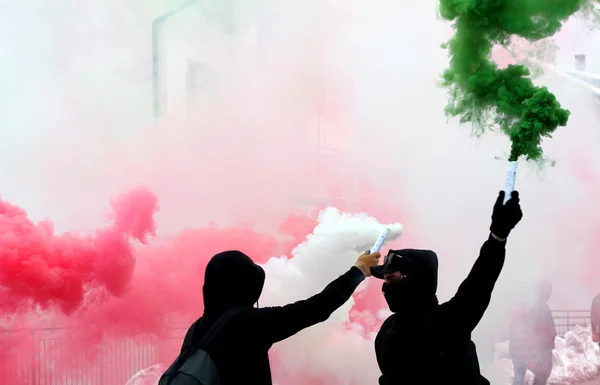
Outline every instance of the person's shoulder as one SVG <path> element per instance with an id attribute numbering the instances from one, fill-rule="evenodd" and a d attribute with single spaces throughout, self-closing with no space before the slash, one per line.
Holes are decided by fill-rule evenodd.
<path id="1" fill-rule="evenodd" d="M 192 326 L 199 330 L 202 329 L 206 329 L 206 331 L 212 327 L 217 323 L 222 323 L 220 327 L 224 334 L 229 334 L 236 331 L 235 330 L 243 329 L 250 324 L 251 319 L 256 316 L 255 314 L 256 308 L 250 307 L 241 307 L 228 310 L 229 314 L 225 313 L 221 314 L 220 317 L 214 318 L 214 317 L 209 320 L 209 324 L 204 324 L 202 317 Z M 225 320 L 221 317 L 227 318 Z"/>
<path id="2" fill-rule="evenodd" d="M 243 307 L 235 310 L 229 323 L 232 330 L 233 329 L 240 330 L 244 332 L 250 332 L 253 330 L 263 322 L 265 318 L 272 318 L 276 314 L 281 311 L 281 307 Z"/>
<path id="3" fill-rule="evenodd" d="M 257 309 L 252 307 L 245 307 L 234 309 L 230 317 L 222 327 L 222 331 L 220 334 L 226 339 L 240 340 L 252 339 L 255 333 L 254 333 L 257 323 Z"/>
<path id="4" fill-rule="evenodd" d="M 261 309 L 253 307 L 241 307 L 232 311 L 234 312 L 231 317 L 230 324 L 233 325 L 240 326 L 246 324 L 250 319 L 258 317 Z"/>
<path id="5" fill-rule="evenodd" d="M 202 322 L 203 318 L 201 317 L 192 323 L 188 328 L 186 332 L 186 339 L 192 336 L 192 334 L 196 333 L 202 325 Z"/>
<path id="6" fill-rule="evenodd" d="M 387 339 L 386 335 L 389 333 L 393 333 L 395 322 L 398 318 L 397 314 L 393 313 L 385 319 L 377 332 L 375 340 L 376 349 L 382 340 Z"/>
<path id="7" fill-rule="evenodd" d="M 398 316 L 398 314 L 394 313 L 392 313 L 385 319 L 381 326 L 380 330 L 386 329 L 387 328 L 393 325 Z"/>

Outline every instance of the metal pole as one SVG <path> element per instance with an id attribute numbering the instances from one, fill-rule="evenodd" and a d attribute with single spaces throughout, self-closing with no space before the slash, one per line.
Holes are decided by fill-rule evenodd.
<path id="1" fill-rule="evenodd" d="M 197 2 L 199 0 L 189 0 L 181 5 L 155 18 L 152 23 L 152 59 L 153 81 L 153 110 L 154 118 L 157 119 L 161 116 L 165 100 L 161 96 L 162 70 L 160 62 L 161 58 L 161 52 L 162 46 L 160 42 L 162 27 L 167 19 L 177 13 L 187 8 Z"/>

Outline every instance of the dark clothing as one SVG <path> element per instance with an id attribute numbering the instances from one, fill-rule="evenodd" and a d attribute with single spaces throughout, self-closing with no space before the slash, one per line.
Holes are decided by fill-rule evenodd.
<path id="1" fill-rule="evenodd" d="M 533 324 L 531 332 L 532 342 L 531 346 L 535 350 L 548 350 L 552 351 L 555 347 L 556 330 L 551 310 L 548 305 L 544 303 L 535 305 L 532 309 L 532 316 L 531 320 Z"/>
<path id="2" fill-rule="evenodd" d="M 532 385 L 546 385 L 552 371 L 553 361 L 553 354 L 552 349 L 537 350 L 532 356 L 525 359 L 521 357 L 513 357 L 514 375 L 512 385 L 523 385 L 525 382 L 525 376 L 528 369 L 532 370 L 534 374 L 534 380 Z M 532 366 L 532 361 L 534 362 Z"/>
<path id="3" fill-rule="evenodd" d="M 514 361 L 529 361 L 535 358 L 536 352 L 543 351 L 552 351 L 555 346 L 556 331 L 553 317 L 550 309 L 547 304 L 538 304 L 530 308 L 522 307 L 516 312 L 511 321 L 509 327 L 509 354 Z"/>
<path id="4" fill-rule="evenodd" d="M 530 337 L 531 333 L 530 321 L 531 315 L 527 308 L 521 305 L 515 312 L 510 319 L 509 328 L 509 354 L 513 360 L 524 361 L 527 354 L 531 349 Z"/>
<path id="5" fill-rule="evenodd" d="M 526 373 L 528 369 L 528 365 L 526 360 L 522 359 L 514 359 L 512 360 L 514 373 L 512 385 L 524 385 Z"/>
<path id="6" fill-rule="evenodd" d="M 379 380 L 379 385 L 436 385 L 444 383 L 450 383 L 458 385 L 481 385 L 490 383 L 481 374 L 475 346 L 471 339 L 471 333 L 480 321 L 491 300 L 491 294 L 504 264 L 506 242 L 497 241 L 490 236 L 483 246 L 467 278 L 463 281 L 454 297 L 449 301 L 440 305 L 430 305 L 429 309 L 408 314 L 400 312 L 389 317 L 382 326 L 375 340 L 375 348 L 377 359 L 382 375 Z"/>
<path id="7" fill-rule="evenodd" d="M 511 320 L 509 327 L 509 353 L 513 362 L 514 374 L 513 385 L 523 385 L 527 369 L 531 370 L 535 374 L 533 385 L 546 385 L 552 371 L 553 361 L 553 350 L 555 346 L 556 330 L 551 310 L 546 303 L 539 302 L 530 308 L 521 306 Z M 543 297 L 544 302 L 549 298 Z"/>
<path id="8" fill-rule="evenodd" d="M 324 321 L 337 309 L 348 300 L 356 288 L 364 279 L 364 275 L 358 268 L 354 267 L 328 285 L 322 292 L 307 299 L 280 307 L 255 308 L 251 307 L 258 299 L 264 283 L 264 272 L 242 253 L 236 252 L 242 255 L 215 256 L 207 267 L 204 288 L 205 311 L 203 316 L 190 327 L 183 343 L 182 351 L 199 339 L 223 312 L 232 307 L 243 307 L 242 311 L 231 319 L 207 350 L 217 367 L 222 385 L 236 385 L 248 383 L 255 385 L 268 385 L 272 384 L 268 353 L 273 344 L 294 335 L 303 329 Z"/>
<path id="9" fill-rule="evenodd" d="M 521 307 L 514 315 L 511 320 L 509 327 L 509 353 L 514 359 L 528 354 L 528 352 L 539 350 L 553 350 L 555 346 L 556 331 L 552 312 L 546 303 L 541 304 L 537 304 L 529 308 L 525 307 Z"/>

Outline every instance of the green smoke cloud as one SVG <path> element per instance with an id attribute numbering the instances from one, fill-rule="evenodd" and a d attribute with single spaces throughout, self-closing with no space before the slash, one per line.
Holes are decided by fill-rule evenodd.
<path id="1" fill-rule="evenodd" d="M 561 27 L 563 22 L 576 12 L 589 6 L 591 0 L 440 0 L 440 13 L 443 18 L 454 22 L 455 36 L 443 46 L 448 49 L 450 56 L 450 65 L 443 75 L 442 85 L 448 88 L 451 97 L 445 111 L 447 115 L 460 117 L 461 123 L 472 123 L 477 134 L 490 127 L 498 127 L 510 137 L 512 143 L 509 160 L 516 161 L 521 155 L 531 160 L 540 160 L 543 154 L 541 143 L 543 137 L 550 137 L 557 127 L 566 125 L 571 112 L 562 108 L 556 98 L 547 88 L 534 86 L 529 70 L 521 65 L 511 65 L 501 70 L 491 59 L 491 51 L 494 44 L 507 45 L 512 35 L 517 35 L 533 42 L 554 35 Z"/>

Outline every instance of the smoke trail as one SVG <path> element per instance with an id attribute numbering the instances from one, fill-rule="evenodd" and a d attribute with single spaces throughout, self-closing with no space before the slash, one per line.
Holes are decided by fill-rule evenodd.
<path id="1" fill-rule="evenodd" d="M 442 84 L 450 90 L 450 100 L 446 110 L 449 115 L 460 116 L 462 122 L 472 122 L 477 131 L 481 132 L 494 123 L 510 137 L 512 143 L 509 160 L 515 161 L 521 156 L 534 160 L 540 160 L 543 154 L 541 143 L 542 137 L 549 137 L 558 127 L 567 125 L 569 112 L 561 107 L 555 96 L 546 87 L 536 87 L 529 77 L 530 71 L 522 65 L 511 65 L 501 70 L 491 59 L 491 52 L 494 44 L 508 45 L 513 34 L 534 41 L 554 35 L 568 18 L 592 2 L 585 0 L 572 0 L 559 2 L 550 7 L 545 0 L 480 2 L 471 0 L 440 0 L 440 10 L 442 18 L 455 22 L 456 35 L 446 44 L 451 57 L 449 69 L 444 72 Z"/>

